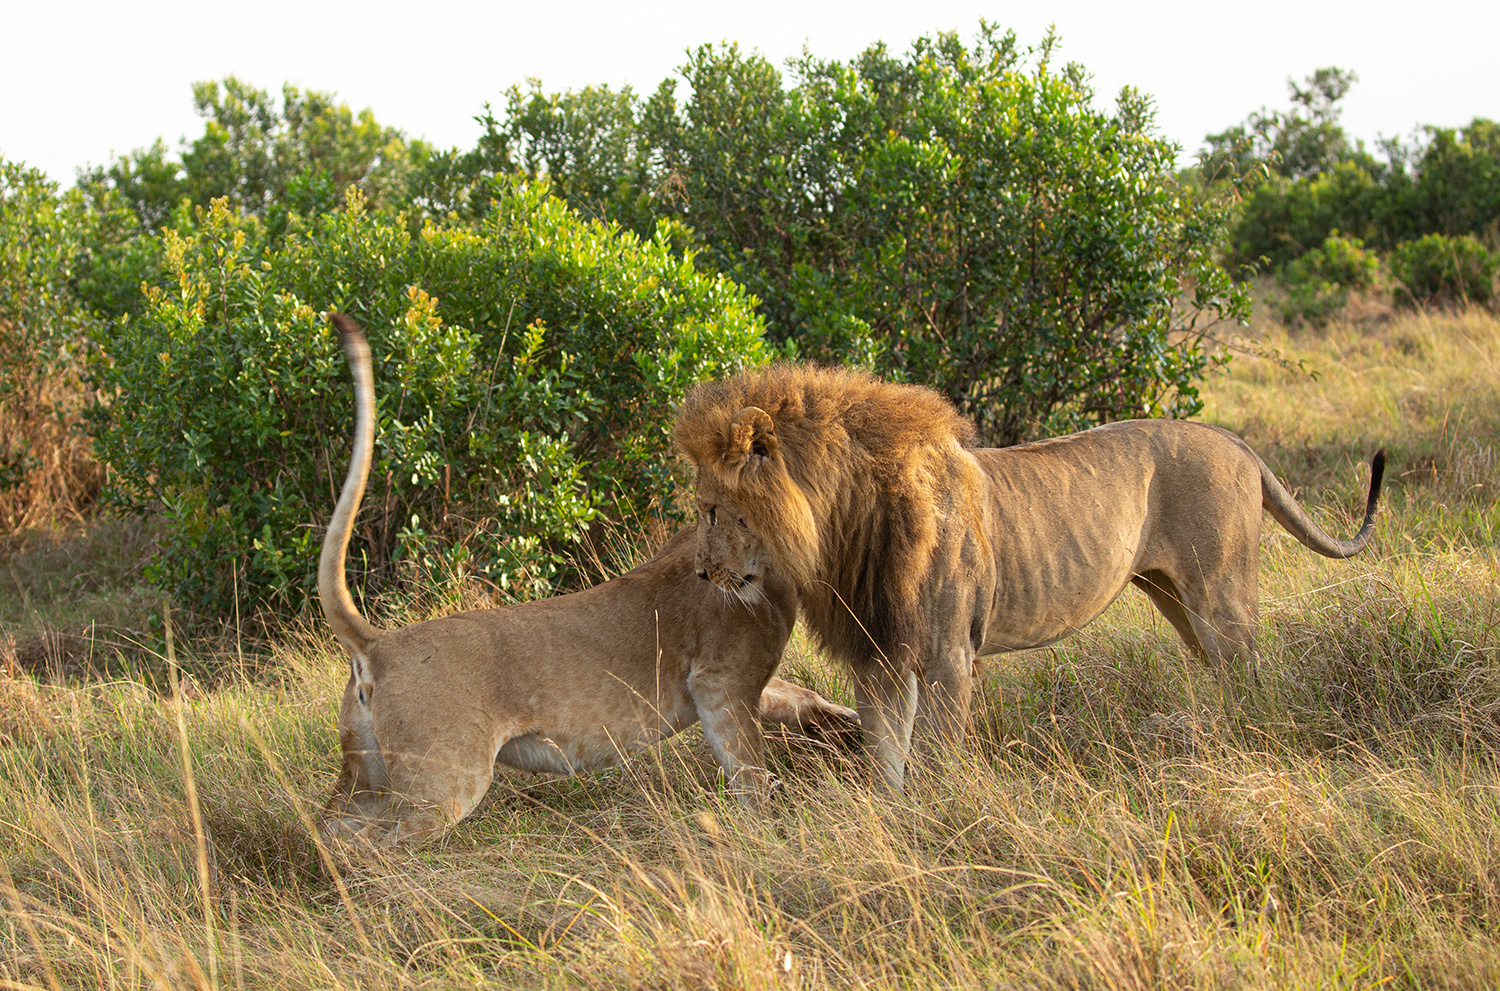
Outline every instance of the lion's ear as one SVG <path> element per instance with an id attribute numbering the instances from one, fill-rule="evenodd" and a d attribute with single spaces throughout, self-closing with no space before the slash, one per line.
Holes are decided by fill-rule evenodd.
<path id="1" fill-rule="evenodd" d="M 771 417 L 763 410 L 756 407 L 745 407 L 735 414 L 731 422 L 733 448 L 739 457 L 748 463 L 751 456 L 766 459 L 773 457 L 779 448 Z"/>

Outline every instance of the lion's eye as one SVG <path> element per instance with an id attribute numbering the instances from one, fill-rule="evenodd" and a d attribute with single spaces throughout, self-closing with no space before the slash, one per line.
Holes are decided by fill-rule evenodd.
<path id="1" fill-rule="evenodd" d="M 710 507 L 708 514 L 709 522 L 711 526 L 716 525 L 716 509 Z"/>
<path id="2" fill-rule="evenodd" d="M 737 522 L 740 527 L 748 529 L 748 526 L 745 519 L 742 517 L 740 517 Z"/>

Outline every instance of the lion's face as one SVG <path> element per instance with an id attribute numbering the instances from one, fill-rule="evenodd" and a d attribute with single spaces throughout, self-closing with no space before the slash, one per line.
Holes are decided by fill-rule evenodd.
<path id="1" fill-rule="evenodd" d="M 764 581 L 770 562 L 765 548 L 750 525 L 742 508 L 717 486 L 700 484 L 697 493 L 698 514 L 696 568 L 699 577 L 710 581 L 722 589 L 743 599 L 758 596 L 757 584 Z"/>
<path id="2" fill-rule="evenodd" d="M 770 415 L 757 407 L 746 407 L 705 429 L 700 436 L 678 435 L 678 444 L 693 458 L 698 475 L 696 498 L 698 511 L 697 574 L 746 601 L 770 570 L 800 586 L 813 579 L 820 547 L 816 520 L 806 496 L 789 473 Z"/>

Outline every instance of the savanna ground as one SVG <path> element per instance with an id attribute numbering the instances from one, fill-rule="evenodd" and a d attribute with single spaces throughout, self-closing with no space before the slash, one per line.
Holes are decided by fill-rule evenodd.
<path id="1" fill-rule="evenodd" d="M 177 645 L 184 677 L 174 695 L 159 660 L 111 661 L 123 644 L 160 644 L 160 606 L 140 582 L 150 528 L 116 521 L 14 547 L 0 567 L 0 627 L 10 642 L 0 683 L 0 987 L 581 987 L 718 988 L 1053 987 L 1492 987 L 1500 984 L 1500 676 L 1496 670 L 1500 321 L 1485 313 L 1399 315 L 1375 308 L 1318 332 L 1269 330 L 1264 343 L 1319 373 L 1316 379 L 1265 357 L 1242 356 L 1208 385 L 1206 419 L 1241 432 L 1334 533 L 1352 533 L 1368 479 L 1362 462 L 1383 443 L 1392 459 L 1375 543 L 1350 562 L 1322 560 L 1267 520 L 1261 568 L 1261 680 L 1221 679 L 1182 654 L 1171 628 L 1133 591 L 1070 642 L 989 663 L 971 741 L 944 766 L 927 766 L 901 799 L 871 793 L 860 763 L 784 741 L 773 748 L 784 790 L 765 814 L 745 813 L 723 794 L 696 731 L 594 778 L 551 780 L 499 770 L 489 803 L 437 845 L 380 859 L 345 860 L 318 848 L 306 827 L 336 772 L 335 714 L 345 660 L 319 623 L 251 649 L 231 637 Z M 790 676 L 847 702 L 850 686 L 798 637 L 784 665 Z"/>

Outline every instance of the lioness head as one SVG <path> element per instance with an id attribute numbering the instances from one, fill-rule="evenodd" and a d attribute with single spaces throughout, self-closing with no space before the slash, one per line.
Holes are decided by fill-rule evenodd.
<path id="1" fill-rule="evenodd" d="M 764 545 L 751 529 L 741 508 L 717 486 L 700 486 L 697 493 L 698 523 L 696 569 L 699 576 L 730 592 L 742 594 L 757 581 L 764 578 L 768 567 Z"/>
<path id="2" fill-rule="evenodd" d="M 757 407 L 745 407 L 713 428 L 709 437 L 678 440 L 698 468 L 696 499 L 698 514 L 697 574 L 730 592 L 742 594 L 773 567 L 799 584 L 812 579 L 819 552 L 818 531 L 808 501 L 788 472 L 770 415 Z"/>

